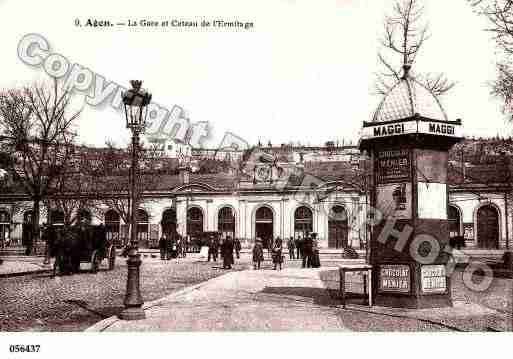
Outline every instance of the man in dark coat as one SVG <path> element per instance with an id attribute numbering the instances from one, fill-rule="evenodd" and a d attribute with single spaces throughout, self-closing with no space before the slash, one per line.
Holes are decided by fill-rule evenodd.
<path id="1" fill-rule="evenodd" d="M 313 241 L 309 233 L 307 236 L 306 234 L 303 244 L 303 253 L 302 268 L 308 267 L 309 269 L 311 266 L 313 250 Z"/>
<path id="2" fill-rule="evenodd" d="M 303 258 L 302 249 L 302 241 L 300 237 L 298 237 L 295 239 L 296 257 L 298 259 Z"/>
<path id="3" fill-rule="evenodd" d="M 227 236 L 222 245 L 221 246 L 221 250 L 223 257 L 223 269 L 231 269 L 234 262 L 233 252 L 234 250 L 234 243 L 230 236 Z"/>
<path id="4" fill-rule="evenodd" d="M 166 258 L 166 239 L 164 235 L 162 235 L 159 240 L 159 244 L 160 256 L 161 260 L 165 260 Z"/>
<path id="5" fill-rule="evenodd" d="M 295 258 L 295 242 L 293 237 L 290 237 L 287 243 L 288 251 L 290 260 L 294 260 Z"/>

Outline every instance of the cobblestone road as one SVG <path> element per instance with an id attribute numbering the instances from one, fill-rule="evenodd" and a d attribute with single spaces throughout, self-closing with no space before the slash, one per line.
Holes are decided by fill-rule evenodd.
<path id="1" fill-rule="evenodd" d="M 119 257 L 115 269 L 111 271 L 103 270 L 96 274 L 84 273 L 53 278 L 47 274 L 7 278 L 0 279 L 0 331 L 81 331 L 102 319 L 119 313 L 122 308 L 125 293 L 127 268 L 125 259 Z M 163 261 L 151 258 L 145 258 L 141 267 L 141 288 L 146 302 L 160 298 L 178 289 L 204 281 L 228 272 L 220 268 L 220 263 L 215 264 L 192 259 Z M 233 270 L 247 269 L 247 263 L 239 262 Z"/>

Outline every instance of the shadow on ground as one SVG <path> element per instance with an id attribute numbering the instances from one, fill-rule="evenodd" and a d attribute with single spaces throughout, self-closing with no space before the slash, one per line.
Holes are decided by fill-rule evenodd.
<path id="1" fill-rule="evenodd" d="M 264 294 L 270 294 L 285 297 L 296 300 L 301 299 L 307 299 L 311 300 L 314 304 L 324 306 L 330 306 L 337 305 L 338 301 L 333 299 L 324 288 L 298 287 L 266 287 L 259 293 Z"/>

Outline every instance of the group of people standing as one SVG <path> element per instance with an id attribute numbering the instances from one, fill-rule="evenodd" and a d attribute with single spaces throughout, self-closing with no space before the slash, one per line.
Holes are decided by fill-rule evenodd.
<path id="1" fill-rule="evenodd" d="M 219 238 L 216 236 L 211 236 L 208 241 L 208 260 L 209 262 L 212 258 L 215 263 L 219 255 L 223 258 L 223 269 L 231 269 L 234 264 L 234 251 L 237 259 L 240 259 L 241 244 L 239 239 L 237 238 L 232 239 L 231 236 L 226 236 L 226 238 Z"/>
<path id="2" fill-rule="evenodd" d="M 180 257 L 185 258 L 187 254 L 189 247 L 189 242 L 188 237 L 183 237 L 179 235 L 166 234 L 160 238 L 159 243 L 159 247 L 161 260 L 168 260 L 172 258 L 178 258 Z"/>
<path id="3" fill-rule="evenodd" d="M 268 250 L 271 255 L 272 261 L 274 266 L 272 270 L 276 270 L 277 268 L 282 269 L 282 265 L 284 261 L 283 250 L 283 244 L 281 238 L 277 237 L 274 241 L 271 240 L 267 242 L 268 244 Z M 264 260 L 264 247 L 261 238 L 257 237 L 252 252 L 252 257 L 254 265 L 254 269 L 260 269 L 261 264 Z"/>
<path id="4" fill-rule="evenodd" d="M 319 249 L 316 233 L 307 233 L 304 238 L 296 238 L 290 237 L 287 243 L 287 247 L 290 260 L 301 259 L 302 261 L 302 268 L 316 268 L 320 267 Z M 283 250 L 283 243 L 280 237 L 278 237 L 273 241 L 268 241 L 269 245 L 268 247 L 274 266 L 274 271 L 279 267 L 280 271 L 284 261 Z M 261 264 L 264 260 L 264 247 L 260 238 L 257 238 L 254 245 L 252 254 L 253 254 L 254 269 L 260 269 Z"/>

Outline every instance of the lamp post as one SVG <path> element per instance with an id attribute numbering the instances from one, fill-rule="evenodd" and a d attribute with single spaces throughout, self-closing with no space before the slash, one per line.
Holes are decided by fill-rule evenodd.
<path id="1" fill-rule="evenodd" d="M 124 303 L 125 307 L 119 316 L 123 320 L 136 320 L 145 318 L 145 314 L 142 308 L 143 302 L 140 290 L 140 270 L 141 260 L 138 252 L 137 233 L 137 211 L 138 207 L 136 191 L 136 180 L 138 164 L 139 136 L 144 132 L 146 124 L 147 106 L 151 100 L 152 95 L 141 88 L 142 81 L 130 81 L 132 88 L 122 94 L 126 120 L 126 127 L 131 130 L 132 136 L 131 161 L 130 176 L 130 239 L 127 263 L 128 268 L 127 279 L 127 288 Z"/>

